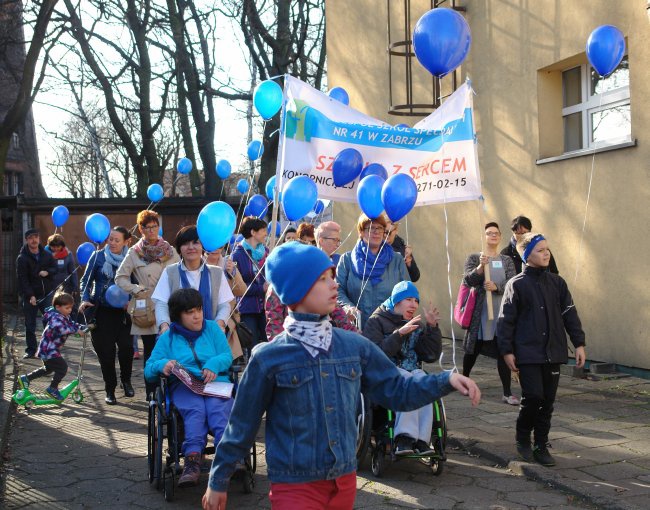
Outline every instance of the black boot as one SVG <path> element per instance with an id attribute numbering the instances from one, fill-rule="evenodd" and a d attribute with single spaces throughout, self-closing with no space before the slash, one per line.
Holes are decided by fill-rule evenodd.
<path id="1" fill-rule="evenodd" d="M 136 394 L 135 393 L 130 381 L 122 381 L 122 388 L 124 389 L 124 393 L 126 397 L 132 397 Z"/>
<path id="2" fill-rule="evenodd" d="M 106 393 L 105 402 L 109 405 L 113 405 L 117 404 L 117 400 L 116 399 L 114 390 L 110 391 L 106 391 Z"/>

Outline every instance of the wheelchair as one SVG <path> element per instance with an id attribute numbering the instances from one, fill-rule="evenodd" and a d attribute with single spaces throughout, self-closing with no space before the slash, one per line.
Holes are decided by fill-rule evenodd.
<path id="1" fill-rule="evenodd" d="M 395 426 L 396 413 L 379 406 L 372 405 L 367 398 L 362 395 L 360 400 L 357 423 L 358 427 L 357 446 L 357 461 L 360 468 L 369 450 L 371 455 L 371 469 L 374 476 L 378 478 L 382 477 L 386 466 L 387 458 L 391 463 L 404 459 L 417 459 L 429 467 L 434 475 L 439 476 L 443 471 L 444 463 L 447 459 L 445 452 L 447 437 L 447 431 L 445 409 L 442 399 L 433 402 L 433 424 L 430 442 L 433 447 L 433 453 L 423 454 L 415 453 L 397 457 L 394 430 Z"/>
<path id="2" fill-rule="evenodd" d="M 183 422 L 179 412 L 171 400 L 167 377 L 161 377 L 160 385 L 156 389 L 154 396 L 149 403 L 148 414 L 148 446 L 147 453 L 149 482 L 155 486 L 158 491 L 162 490 L 166 501 L 173 501 L 176 484 L 176 480 L 182 471 L 181 460 L 183 456 L 181 449 L 184 438 Z M 233 479 L 241 479 L 244 493 L 252 493 L 255 481 L 254 476 L 256 469 L 256 448 L 254 443 L 248 455 L 243 461 L 243 469 L 238 469 L 233 475 Z M 236 391 L 239 374 L 245 367 L 234 364 L 229 371 L 230 378 L 234 385 L 233 398 Z M 215 451 L 215 446 L 208 446 L 203 450 L 202 455 L 213 455 Z M 208 472 L 209 468 L 202 468 L 201 472 Z M 165 439 L 168 444 L 164 448 Z"/>

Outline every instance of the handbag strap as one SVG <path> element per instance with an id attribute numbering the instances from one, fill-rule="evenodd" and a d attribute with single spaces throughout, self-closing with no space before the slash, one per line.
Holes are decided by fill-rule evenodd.
<path id="1" fill-rule="evenodd" d="M 199 359 L 196 353 L 193 343 L 191 343 L 188 339 L 187 341 L 189 346 L 191 350 L 195 360 L 200 370 L 203 370 L 203 366 L 199 360 Z"/>

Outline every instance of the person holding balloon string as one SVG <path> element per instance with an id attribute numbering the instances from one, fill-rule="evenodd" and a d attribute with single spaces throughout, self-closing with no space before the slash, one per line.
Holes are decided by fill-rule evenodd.
<path id="1" fill-rule="evenodd" d="M 124 226 L 116 226 L 111 230 L 104 248 L 96 251 L 91 255 L 81 280 L 81 304 L 78 311 L 83 315 L 89 309 L 93 309 L 96 328 L 91 331 L 91 336 L 93 347 L 98 357 L 106 392 L 105 402 L 110 405 L 115 405 L 117 401 L 115 394 L 117 383 L 115 364 L 116 350 L 120 372 L 120 378 L 126 397 L 134 397 L 134 391 L 131 381 L 133 358 L 133 349 L 131 333 L 131 321 L 126 309 L 126 301 L 120 302 L 115 290 L 120 291 L 114 284 L 116 273 L 127 254 L 129 241 L 132 235 Z"/>
<path id="2" fill-rule="evenodd" d="M 48 239 L 45 250 L 50 252 L 54 258 L 56 265 L 56 272 L 52 275 L 55 290 L 61 287 L 61 290 L 74 296 L 78 291 L 78 280 L 73 256 L 71 252 L 67 249 L 64 237 L 59 233 L 51 235 Z"/>

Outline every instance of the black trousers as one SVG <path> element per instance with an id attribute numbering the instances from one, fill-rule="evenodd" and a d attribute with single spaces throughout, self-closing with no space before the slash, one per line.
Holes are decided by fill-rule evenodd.
<path id="1" fill-rule="evenodd" d="M 142 339 L 143 343 L 143 366 L 145 366 L 147 361 L 151 355 L 155 345 L 157 338 L 157 334 L 151 335 L 140 335 Z M 152 383 L 145 380 L 145 389 L 147 397 L 150 393 L 154 392 L 159 383 Z"/>
<path id="2" fill-rule="evenodd" d="M 531 432 L 534 432 L 534 444 L 542 446 L 548 442 L 548 437 L 551 425 L 551 421 L 560 375 L 560 364 L 525 364 L 519 366 L 519 376 L 522 394 L 520 410 L 516 426 L 516 441 L 525 443 L 530 441 Z"/>
<path id="3" fill-rule="evenodd" d="M 61 357 L 47 359 L 43 361 L 43 366 L 26 375 L 26 376 L 29 381 L 54 373 L 50 385 L 51 387 L 56 389 L 61 381 L 66 375 L 68 368 L 67 362 Z"/>
<path id="4" fill-rule="evenodd" d="M 120 371 L 120 380 L 130 382 L 133 362 L 133 345 L 131 333 L 131 320 L 126 310 L 104 306 L 99 306 L 95 312 L 96 327 L 91 333 L 93 347 L 99 360 L 106 391 L 111 392 L 115 391 L 117 384 L 115 361 L 117 355 Z"/>
<path id="5" fill-rule="evenodd" d="M 23 307 L 25 326 L 26 347 L 25 352 L 31 355 L 35 355 L 38 347 L 36 335 L 36 324 L 38 311 L 44 314 L 44 310 L 51 305 L 52 296 L 48 295 L 47 297 L 37 297 L 37 305 L 31 305 L 28 299 L 23 299 Z"/>
<path id="6" fill-rule="evenodd" d="M 475 345 L 474 353 L 465 353 L 463 359 L 463 375 L 469 377 L 472 369 L 480 353 L 481 354 L 496 359 L 498 372 L 503 388 L 503 395 L 508 397 L 512 395 L 511 390 L 511 372 L 504 360 L 499 354 L 497 348 L 497 337 L 490 341 L 484 341 L 478 338 Z"/>
<path id="7" fill-rule="evenodd" d="M 262 342 L 266 342 L 268 340 L 266 336 L 266 315 L 264 311 L 260 313 L 240 313 L 241 321 L 243 322 L 250 328 L 253 334 L 252 342 L 254 346 Z"/>

